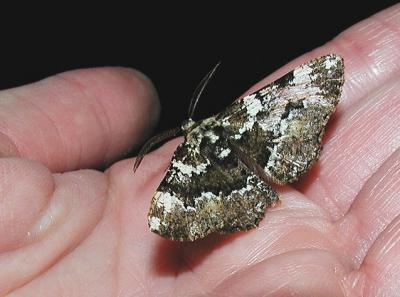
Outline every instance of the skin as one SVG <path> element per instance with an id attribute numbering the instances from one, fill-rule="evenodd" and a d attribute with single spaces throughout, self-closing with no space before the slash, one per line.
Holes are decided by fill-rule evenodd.
<path id="1" fill-rule="evenodd" d="M 273 80 L 299 64 L 326 53 L 338 53 L 344 57 L 346 67 L 343 97 L 325 135 L 322 156 L 314 168 L 295 185 L 279 187 L 282 204 L 268 211 L 259 228 L 227 236 L 215 236 L 193 243 L 177 243 L 168 241 L 150 232 L 147 225 L 147 213 L 152 195 L 161 180 L 174 150 L 181 140 L 173 140 L 146 156 L 136 174 L 132 172 L 133 160 L 114 161 L 133 146 L 140 143 L 155 124 L 159 113 L 159 105 L 155 91 L 149 80 L 138 72 L 121 68 L 100 68 L 66 72 L 33 84 L 0 92 L 0 217 L 0 296 L 287 296 L 396 296 L 400 289 L 400 134 L 400 5 L 396 5 L 353 26 L 328 43 L 288 64 L 249 90 L 246 94 Z M 98 168 L 112 163 L 105 172 L 82 168 Z"/>

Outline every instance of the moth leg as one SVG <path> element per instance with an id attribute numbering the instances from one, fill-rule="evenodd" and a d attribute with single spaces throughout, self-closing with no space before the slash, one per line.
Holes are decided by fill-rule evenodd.
<path id="1" fill-rule="evenodd" d="M 231 148 L 236 157 L 243 163 L 244 163 L 247 168 L 256 175 L 262 180 L 268 184 L 271 184 L 284 185 L 284 183 L 273 176 L 267 174 L 263 168 L 252 158 L 250 157 L 244 152 L 241 149 L 238 145 L 232 142 L 229 142 L 229 145 Z"/>
<path id="2" fill-rule="evenodd" d="M 136 172 L 136 171 L 140 165 L 141 162 L 146 154 L 156 145 L 162 142 L 170 139 L 174 137 L 178 136 L 181 131 L 181 127 L 176 127 L 178 128 L 171 129 L 163 132 L 150 138 L 150 139 L 146 141 L 139 152 L 134 164 L 133 171 Z"/>

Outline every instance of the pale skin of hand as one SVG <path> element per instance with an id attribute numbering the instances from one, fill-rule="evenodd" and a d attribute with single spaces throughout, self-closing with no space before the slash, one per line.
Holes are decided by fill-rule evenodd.
<path id="1" fill-rule="evenodd" d="M 235 296 L 398 296 L 400 291 L 400 93 L 400 4 L 381 12 L 348 29 L 330 42 L 288 64 L 252 88 L 248 93 L 277 78 L 300 63 L 327 53 L 341 54 L 345 61 L 345 83 L 342 99 L 325 135 L 322 156 L 314 168 L 295 185 L 279 187 L 282 204 L 266 211 L 266 216 L 257 229 L 226 236 L 214 236 L 192 243 L 177 243 L 166 240 L 150 232 L 147 225 L 147 213 L 152 195 L 163 176 L 172 154 L 180 140 L 173 140 L 146 156 L 136 174 L 132 173 L 133 158 L 112 164 L 104 173 L 92 169 L 112 162 L 146 137 L 158 119 L 159 107 L 156 94 L 149 80 L 137 72 L 121 68 L 102 68 L 67 72 L 34 84 L 0 92 L 0 193 L 0 296 L 13 296 Z"/>

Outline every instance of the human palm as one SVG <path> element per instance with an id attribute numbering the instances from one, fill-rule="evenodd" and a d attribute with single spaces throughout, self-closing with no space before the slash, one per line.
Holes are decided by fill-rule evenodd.
<path id="1" fill-rule="evenodd" d="M 249 92 L 273 80 L 301 63 L 326 53 L 339 53 L 345 60 L 345 84 L 342 99 L 325 135 L 322 156 L 312 170 L 295 185 L 280 187 L 281 205 L 268 210 L 259 227 L 250 231 L 223 236 L 215 235 L 193 243 L 171 242 L 151 233 L 147 226 L 147 213 L 152 195 L 162 178 L 171 156 L 180 140 L 173 140 L 147 156 L 134 176 L 132 170 L 133 160 L 118 161 L 104 172 L 80 168 L 94 168 L 111 162 L 143 139 L 158 117 L 158 102 L 150 82 L 138 72 L 120 68 L 102 68 L 67 72 L 34 84 L 0 93 L 0 191 L 0 295 L 15 296 L 362 296 L 400 296 L 400 151 L 400 5 L 396 5 L 348 29 L 332 41 L 284 67 L 252 88 Z"/>

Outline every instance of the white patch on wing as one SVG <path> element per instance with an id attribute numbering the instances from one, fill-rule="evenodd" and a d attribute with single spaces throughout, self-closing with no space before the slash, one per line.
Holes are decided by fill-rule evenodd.
<path id="1" fill-rule="evenodd" d="M 253 95 L 249 95 L 243 98 L 243 102 L 246 107 L 248 115 L 251 117 L 255 117 L 262 109 L 263 111 L 263 107 L 260 100 L 258 99 L 256 99 L 256 94 L 251 94 Z"/>
<path id="2" fill-rule="evenodd" d="M 327 56 L 325 60 L 325 69 L 329 70 L 330 69 L 335 66 L 337 66 L 337 64 L 340 59 L 338 56 L 333 56 L 335 57 L 329 56 Z"/>
<path id="3" fill-rule="evenodd" d="M 223 149 L 218 155 L 218 156 L 221 160 L 222 159 L 229 155 L 231 151 L 231 149 L 227 148 Z"/>
<path id="4" fill-rule="evenodd" d="M 208 198 L 209 199 L 214 198 L 217 196 L 211 192 L 202 192 L 202 197 Z"/>
<path id="5" fill-rule="evenodd" d="M 311 82 L 311 77 L 310 75 L 313 69 L 309 66 L 306 64 L 296 68 L 293 72 L 293 83 L 297 85 L 298 84 L 305 84 Z"/>
<path id="6" fill-rule="evenodd" d="M 215 143 L 219 138 L 219 136 L 215 134 L 212 130 L 207 130 L 209 131 L 206 131 L 204 135 L 208 138 L 209 138 L 209 139 L 211 143 Z"/>
<path id="7" fill-rule="evenodd" d="M 223 118 L 222 121 L 222 126 L 225 127 L 229 127 L 230 125 L 229 119 L 227 118 Z"/>
<path id="8" fill-rule="evenodd" d="M 273 146 L 272 150 L 270 150 L 271 153 L 268 161 L 266 166 L 264 167 L 264 171 L 269 175 L 271 175 L 269 169 L 270 167 L 274 167 L 275 165 L 276 160 L 278 159 L 278 155 L 277 150 L 278 146 L 276 145 L 274 146 Z"/>
<path id="9" fill-rule="evenodd" d="M 195 174 L 199 174 L 205 172 L 208 165 L 209 165 L 209 161 L 207 159 L 207 163 L 202 163 L 195 166 L 187 164 L 185 164 L 181 161 L 177 160 L 179 161 L 174 160 L 172 163 L 172 166 L 178 169 L 180 173 L 181 173 L 190 177 L 191 177 L 193 173 Z"/>
<path id="10" fill-rule="evenodd" d="M 184 208 L 184 206 L 183 202 L 176 197 L 172 195 L 168 192 L 163 192 L 157 191 L 154 196 L 157 202 L 157 207 L 163 208 L 164 210 L 164 214 L 167 213 L 171 212 L 171 210 L 177 206 Z"/>
<path id="11" fill-rule="evenodd" d="M 251 130 L 255 122 L 255 118 L 251 117 L 249 117 L 246 122 L 244 122 L 242 127 L 239 129 L 239 133 L 242 134 L 247 131 Z"/>
<path id="12" fill-rule="evenodd" d="M 288 127 L 288 120 L 289 120 L 294 116 L 291 114 L 289 114 L 288 118 L 281 121 L 279 129 L 280 129 L 280 133 L 281 135 L 285 135 L 286 133 L 286 131 Z"/>
<path id="13" fill-rule="evenodd" d="M 247 192 L 251 191 L 253 188 L 253 186 L 249 184 L 247 184 L 246 187 L 242 188 L 241 189 L 232 191 L 232 193 L 240 193 L 238 194 L 243 195 Z"/>
<path id="14" fill-rule="evenodd" d="M 160 226 L 160 219 L 156 217 L 152 216 L 151 218 L 150 216 L 149 223 L 150 228 L 153 232 L 153 230 L 159 230 Z"/>
<path id="15" fill-rule="evenodd" d="M 239 134 L 234 135 L 235 140 L 236 139 L 240 139 L 241 138 L 243 133 L 252 129 L 254 125 L 257 120 L 257 114 L 264 109 L 264 108 L 260 100 L 261 99 L 256 98 L 256 94 L 252 94 L 247 96 L 243 98 L 243 103 L 246 108 L 247 113 L 248 117 L 239 130 Z"/>

